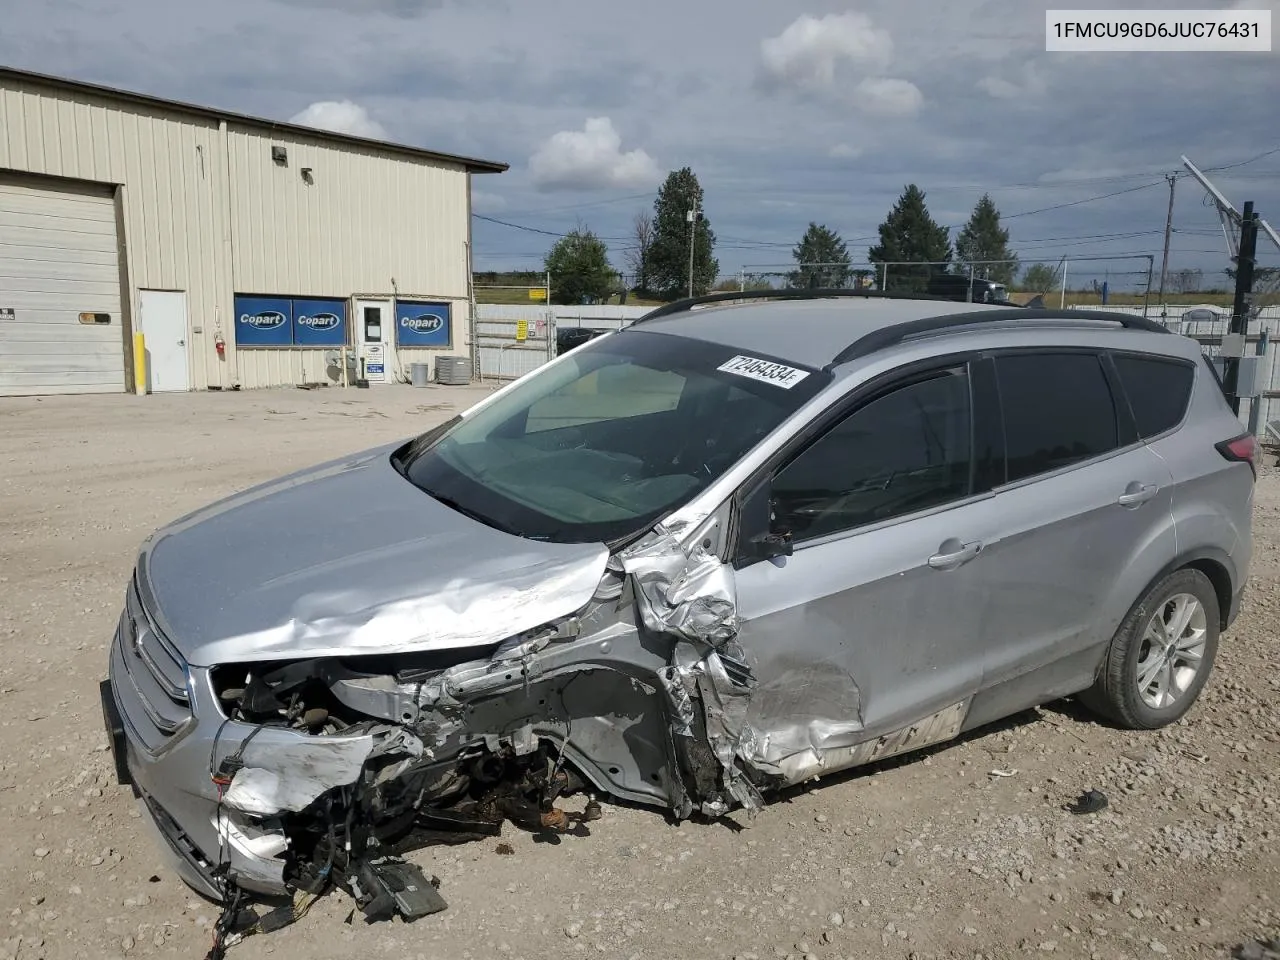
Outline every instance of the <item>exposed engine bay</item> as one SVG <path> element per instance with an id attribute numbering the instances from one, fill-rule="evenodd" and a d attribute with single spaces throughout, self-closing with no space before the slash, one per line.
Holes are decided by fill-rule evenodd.
<path id="1" fill-rule="evenodd" d="M 585 824 L 600 817 L 599 796 L 614 796 L 667 809 L 678 818 L 761 806 L 763 791 L 784 781 L 737 761 L 753 676 L 737 644 L 731 570 L 714 554 L 715 517 L 689 552 L 668 532 L 658 531 L 611 560 L 591 603 L 578 614 L 483 649 L 221 665 L 209 674 L 231 735 L 216 742 L 209 772 L 218 789 L 220 833 L 278 864 L 279 876 L 236 877 L 221 864 L 225 894 L 219 949 L 248 934 L 297 920 L 311 899 L 334 887 L 350 892 L 369 920 L 398 914 L 407 921 L 445 908 L 432 883 L 399 858 L 413 848 L 498 836 L 505 821 L 532 832 L 585 832 Z M 247 892 L 264 885 L 288 888 L 295 903 L 262 919 L 242 914 Z M 589 798 L 579 814 L 560 809 L 559 799 L 585 792 Z"/>
<path id="2" fill-rule="evenodd" d="M 381 656 L 331 657 L 221 665 L 209 677 L 231 735 L 215 742 L 209 770 L 218 791 L 218 835 L 244 852 L 238 874 L 219 862 L 225 910 L 215 938 L 214 960 L 238 937 L 292 923 L 327 889 L 346 889 L 369 921 L 398 916 L 409 921 L 446 909 L 435 883 L 400 857 L 414 848 L 498 836 L 507 821 L 530 832 L 581 833 L 601 814 L 600 799 L 615 798 L 664 809 L 677 819 L 759 810 L 769 793 L 838 770 L 952 738 L 960 729 L 969 704 L 957 703 L 899 730 L 869 737 L 862 724 L 860 690 L 848 674 L 781 668 L 794 653 L 785 646 L 748 652 L 741 644 L 733 566 L 721 558 L 726 512 L 709 517 L 686 537 L 661 527 L 610 558 L 591 601 L 577 613 L 486 647 Z M 290 891 L 293 902 L 262 917 L 241 910 L 252 890 Z M 581 812 L 562 810 L 560 799 L 586 793 Z"/>

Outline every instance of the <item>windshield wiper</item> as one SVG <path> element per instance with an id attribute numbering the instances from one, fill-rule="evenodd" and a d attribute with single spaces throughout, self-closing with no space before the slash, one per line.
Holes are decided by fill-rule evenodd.
<path id="1" fill-rule="evenodd" d="M 440 503 L 476 521 L 505 533 L 520 536 L 519 532 L 496 521 L 464 505 L 456 499 L 427 490 L 423 491 Z"/>

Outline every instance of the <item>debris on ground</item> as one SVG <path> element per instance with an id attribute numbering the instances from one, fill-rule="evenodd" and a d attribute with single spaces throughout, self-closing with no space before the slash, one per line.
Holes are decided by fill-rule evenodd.
<path id="1" fill-rule="evenodd" d="M 1099 790 L 1091 789 L 1081 794 L 1074 803 L 1065 807 L 1069 812 L 1079 815 L 1096 813 L 1106 808 L 1109 802 L 1107 796 Z"/>
<path id="2" fill-rule="evenodd" d="M 1280 938 L 1263 941 L 1253 941 L 1240 945 L 1233 950 L 1232 955 L 1237 960 L 1280 960 Z"/>

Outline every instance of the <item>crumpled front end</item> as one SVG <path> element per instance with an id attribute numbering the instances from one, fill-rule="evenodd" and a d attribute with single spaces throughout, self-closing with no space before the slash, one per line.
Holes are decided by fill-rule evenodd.
<path id="1" fill-rule="evenodd" d="M 359 654 L 177 668 L 187 691 L 188 728 L 171 743 L 146 744 L 129 722 L 149 713 L 135 704 L 138 690 L 129 670 L 147 669 L 147 657 L 131 658 L 129 636 L 118 636 L 113 658 L 112 688 L 127 723 L 131 776 L 167 842 L 184 862 L 183 876 L 212 897 L 235 891 L 317 893 L 336 883 L 368 899 L 369 866 L 425 844 L 497 835 L 507 820 L 531 831 L 573 831 L 598 815 L 597 795 L 670 809 L 676 816 L 721 815 L 736 807 L 759 808 L 765 791 L 786 782 L 747 717 L 757 683 L 746 651 L 741 649 L 733 569 L 721 559 L 727 507 L 684 537 L 660 527 L 609 560 L 590 601 L 574 613 L 491 644 L 378 655 Z M 586 807 L 573 814 L 561 808 L 561 797 L 589 793 Z"/>

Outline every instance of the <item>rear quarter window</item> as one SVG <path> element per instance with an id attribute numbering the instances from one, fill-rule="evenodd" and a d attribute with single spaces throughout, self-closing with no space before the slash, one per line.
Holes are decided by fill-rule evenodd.
<path id="1" fill-rule="evenodd" d="M 1133 413 L 1139 435 L 1144 439 L 1159 435 L 1177 426 L 1182 420 L 1189 404 L 1195 373 L 1194 365 L 1176 359 L 1133 355 L 1114 355 L 1113 360 Z"/>

